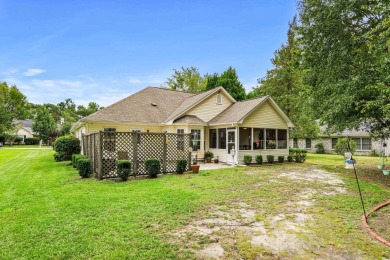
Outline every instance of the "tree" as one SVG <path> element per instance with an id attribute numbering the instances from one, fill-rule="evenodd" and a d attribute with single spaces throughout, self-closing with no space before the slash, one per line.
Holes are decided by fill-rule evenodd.
<path id="1" fill-rule="evenodd" d="M 187 68 L 181 67 L 181 70 L 174 69 L 174 74 L 169 78 L 167 80 L 165 87 L 174 90 L 182 91 L 186 92 L 195 93 L 201 92 L 205 90 L 206 82 L 207 82 L 205 78 L 201 76 L 197 68 L 193 67 Z"/>
<path id="2" fill-rule="evenodd" d="M 390 2 L 386 0 L 371 1 L 361 0 L 335 0 L 329 1 L 301 0 L 299 4 L 299 11 L 301 24 L 300 31 L 304 53 L 302 61 L 306 71 L 305 82 L 313 87 L 314 106 L 316 114 L 320 116 L 322 123 L 327 124 L 332 131 L 341 131 L 345 129 L 357 129 L 363 124 L 369 132 L 379 137 L 385 138 L 390 136 L 390 79 L 389 44 L 388 40 L 390 36 Z"/>
<path id="3" fill-rule="evenodd" d="M 206 74 L 206 76 L 205 76 L 207 80 L 206 90 L 212 89 L 220 86 L 224 87 L 229 94 L 238 101 L 243 100 L 247 97 L 246 96 L 245 90 L 243 86 L 239 80 L 235 69 L 231 67 L 229 67 L 229 68 L 219 75 L 218 73 L 210 74 Z"/>
<path id="4" fill-rule="evenodd" d="M 3 133 L 12 129 L 13 127 L 13 119 L 24 119 L 27 114 L 27 101 L 26 97 L 22 94 L 16 86 L 9 87 L 6 82 L 0 82 L 0 133 Z"/>
<path id="5" fill-rule="evenodd" d="M 297 29 L 297 21 L 295 16 L 289 24 L 287 44 L 282 44 L 281 48 L 275 51 L 275 57 L 271 60 L 274 67 L 267 71 L 266 76 L 258 81 L 259 86 L 248 93 L 248 98 L 267 95 L 271 96 L 296 126 L 290 133 L 291 137 L 298 138 L 317 138 L 319 132 L 319 128 L 315 120 L 316 119 L 311 107 L 311 96 L 310 87 L 302 83 L 303 74 L 303 70 L 301 66 L 302 56 L 302 49 L 299 40 Z"/>
<path id="6" fill-rule="evenodd" d="M 47 141 L 49 136 L 49 133 L 55 131 L 56 129 L 56 125 L 53 118 L 52 117 L 47 108 L 43 107 L 42 108 L 38 110 L 36 115 L 34 119 L 34 122 L 32 127 L 34 132 L 40 133 L 39 134 L 39 138 L 42 140 Z"/>
<path id="7" fill-rule="evenodd" d="M 77 113 L 79 116 L 80 117 L 85 117 L 93 113 L 94 113 L 99 110 L 102 109 L 98 104 L 94 102 L 90 102 L 88 105 L 88 106 L 86 109 L 84 106 L 80 105 L 77 107 Z"/>

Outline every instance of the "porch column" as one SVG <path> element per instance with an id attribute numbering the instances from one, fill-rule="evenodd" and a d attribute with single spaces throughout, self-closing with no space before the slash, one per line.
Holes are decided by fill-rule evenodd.
<path id="1" fill-rule="evenodd" d="M 265 127 L 264 130 L 264 134 L 263 132 L 264 142 L 264 148 L 262 148 L 266 150 L 267 149 L 266 144 L 266 140 L 267 142 L 266 137 L 266 133 L 267 129 Z"/>

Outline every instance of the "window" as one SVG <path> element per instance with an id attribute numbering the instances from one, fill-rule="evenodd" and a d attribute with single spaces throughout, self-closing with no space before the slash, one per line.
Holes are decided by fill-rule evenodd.
<path id="1" fill-rule="evenodd" d="M 115 151 L 115 136 L 116 128 L 104 128 L 103 139 L 103 149 L 106 150 L 111 151 Z"/>
<path id="2" fill-rule="evenodd" d="M 338 138 L 332 138 L 332 150 L 335 149 L 336 143 L 337 145 Z"/>
<path id="3" fill-rule="evenodd" d="M 201 131 L 202 130 L 196 129 L 191 129 L 191 139 L 193 147 L 193 151 L 196 151 L 200 149 Z"/>
<path id="4" fill-rule="evenodd" d="M 362 138 L 362 145 L 361 150 L 370 150 L 372 149 L 371 144 L 371 138 Z"/>
<path id="5" fill-rule="evenodd" d="M 306 147 L 307 149 L 311 149 L 312 143 L 311 144 L 311 139 L 310 138 L 306 138 Z"/>
<path id="6" fill-rule="evenodd" d="M 217 129 L 210 129 L 209 132 L 209 147 L 212 148 L 217 148 Z"/>
<path id="7" fill-rule="evenodd" d="M 218 129 L 218 148 L 221 149 L 226 149 L 226 128 L 222 128 Z"/>
<path id="8" fill-rule="evenodd" d="M 293 146 L 294 148 L 298 148 L 298 139 L 297 138 L 293 138 Z"/>
<path id="9" fill-rule="evenodd" d="M 278 149 L 286 149 L 287 147 L 287 130 L 286 130 L 281 129 L 277 130 L 278 135 L 277 146 Z"/>
<path id="10" fill-rule="evenodd" d="M 184 150 L 184 129 L 177 129 L 177 149 L 182 150 Z"/>
<path id="11" fill-rule="evenodd" d="M 216 104 L 221 105 L 222 103 L 222 96 L 219 92 L 216 97 Z"/>

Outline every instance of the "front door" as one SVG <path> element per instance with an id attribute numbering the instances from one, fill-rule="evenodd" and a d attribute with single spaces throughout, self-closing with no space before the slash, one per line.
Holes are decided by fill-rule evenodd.
<path id="1" fill-rule="evenodd" d="M 236 162 L 237 151 L 236 144 L 236 130 L 234 129 L 228 129 L 227 132 L 227 155 L 226 162 L 229 163 L 233 163 L 233 158 L 232 149 L 235 149 L 236 151 L 234 155 L 235 158 L 234 159 Z"/>

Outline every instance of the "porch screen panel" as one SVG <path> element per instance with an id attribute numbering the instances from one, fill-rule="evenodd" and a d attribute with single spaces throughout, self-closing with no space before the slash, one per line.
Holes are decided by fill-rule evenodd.
<path id="1" fill-rule="evenodd" d="M 212 148 L 217 148 L 217 129 L 210 129 L 209 132 L 209 147 Z"/>
<path id="2" fill-rule="evenodd" d="M 221 149 L 226 149 L 226 128 L 222 128 L 218 129 L 218 148 Z"/>
<path id="3" fill-rule="evenodd" d="M 276 131 L 278 131 L 278 133 L 277 148 L 280 149 L 286 149 L 287 147 L 287 130 L 280 129 Z"/>
<path id="4" fill-rule="evenodd" d="M 266 148 L 269 149 L 275 149 L 276 147 L 276 129 L 266 129 Z"/>
<path id="5" fill-rule="evenodd" d="M 253 131 L 253 149 L 264 149 L 264 129 L 260 128 L 254 128 Z"/>
<path id="6" fill-rule="evenodd" d="M 252 128 L 240 127 L 239 130 L 239 149 L 242 150 L 251 150 L 252 140 L 251 133 L 252 135 Z"/>

